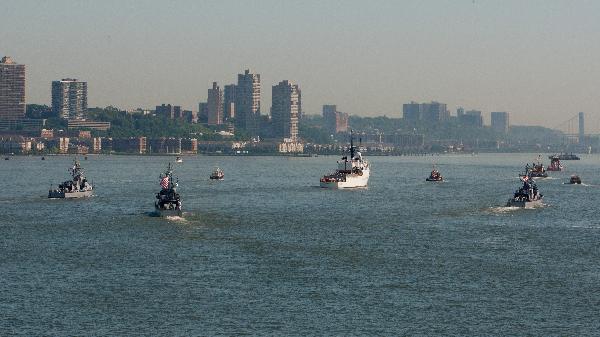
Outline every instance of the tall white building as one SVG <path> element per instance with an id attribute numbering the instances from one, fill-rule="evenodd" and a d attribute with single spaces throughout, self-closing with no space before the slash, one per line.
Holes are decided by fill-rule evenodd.
<path id="1" fill-rule="evenodd" d="M 278 137 L 291 139 L 294 142 L 298 136 L 298 121 L 301 103 L 300 100 L 300 90 L 297 84 L 294 84 L 287 79 L 272 87 L 272 98 L 271 119 L 273 127 L 274 136 Z"/>
<path id="2" fill-rule="evenodd" d="M 251 136 L 255 136 L 259 135 L 260 103 L 261 90 L 260 75 L 250 73 L 250 70 L 245 70 L 245 74 L 238 74 L 238 81 L 235 94 L 235 111 L 236 129 L 244 130 Z"/>
<path id="3" fill-rule="evenodd" d="M 62 79 L 61 81 L 52 81 L 52 105 L 53 113 L 57 116 L 64 119 L 84 119 L 87 109 L 87 82 L 82 82 L 75 79 Z"/>

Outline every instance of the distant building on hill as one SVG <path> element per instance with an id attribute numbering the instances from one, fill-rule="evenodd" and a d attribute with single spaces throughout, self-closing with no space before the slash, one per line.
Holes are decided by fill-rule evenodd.
<path id="1" fill-rule="evenodd" d="M 347 113 L 337 111 L 337 105 L 323 105 L 322 112 L 324 120 L 324 127 L 330 134 L 334 134 L 348 132 L 348 121 L 349 117 Z"/>
<path id="2" fill-rule="evenodd" d="M 219 125 L 223 123 L 223 92 L 217 84 L 217 82 L 213 82 L 211 89 L 208 89 L 207 108 L 207 119 L 208 125 Z"/>
<path id="3" fill-rule="evenodd" d="M 0 60 L 0 119 L 11 120 L 25 118 L 26 107 L 25 84 L 25 65 L 15 63 L 10 57 L 6 56 Z"/>
<path id="4" fill-rule="evenodd" d="M 403 117 L 405 121 L 411 124 L 415 124 L 419 122 L 423 122 L 427 124 L 436 124 L 448 120 L 449 116 L 449 112 L 446 104 L 437 102 L 423 103 L 411 102 L 403 105 Z"/>
<path id="5" fill-rule="evenodd" d="M 53 115 L 65 119 L 85 119 L 87 110 L 87 82 L 77 81 L 79 80 L 67 78 L 59 81 L 53 81 L 51 90 Z"/>
<path id="6" fill-rule="evenodd" d="M 507 112 L 491 112 L 491 128 L 496 131 L 504 134 L 508 133 L 510 125 L 509 117 L 509 113 Z"/>

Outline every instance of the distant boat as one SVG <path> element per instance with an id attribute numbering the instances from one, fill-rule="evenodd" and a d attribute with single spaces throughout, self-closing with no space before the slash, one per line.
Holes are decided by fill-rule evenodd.
<path id="1" fill-rule="evenodd" d="M 548 168 L 546 169 L 549 171 L 562 171 L 563 169 L 563 167 L 560 161 L 560 160 L 559 156 L 551 156 L 551 162 Z"/>
<path id="2" fill-rule="evenodd" d="M 557 157 L 561 160 L 580 160 L 580 158 L 576 155 L 572 153 L 569 154 L 565 153 L 560 153 L 562 154 L 557 154 L 550 156 L 549 155 L 549 159 L 552 159 L 553 157 Z"/>
<path id="3" fill-rule="evenodd" d="M 531 168 L 528 163 L 526 166 L 526 175 L 530 177 L 531 178 L 545 178 L 549 177 L 544 166 L 541 162 L 541 154 L 538 158 L 537 162 L 532 163 L 532 164 Z"/>
<path id="4" fill-rule="evenodd" d="M 577 175 L 572 175 L 570 178 L 569 184 L 580 184 L 582 183 L 580 177 Z"/>
<path id="5" fill-rule="evenodd" d="M 41 160 L 45 160 L 45 157 L 43 156 L 42 155 Z"/>
<path id="6" fill-rule="evenodd" d="M 443 177 L 439 171 L 435 168 L 435 164 L 431 172 L 429 177 L 425 179 L 427 180 L 425 181 L 435 182 L 439 182 L 443 181 Z"/>
<path id="7" fill-rule="evenodd" d="M 49 190 L 48 198 L 64 198 L 68 199 L 88 197 L 92 196 L 93 191 L 93 187 L 91 183 L 87 180 L 84 174 L 84 171 L 80 164 L 78 160 L 75 160 L 73 166 L 70 170 L 72 178 L 71 180 L 63 182 L 62 184 L 58 185 L 58 188 Z"/>
<path id="8" fill-rule="evenodd" d="M 183 161 L 183 159 L 179 156 L 176 157 L 176 162 L 178 163 L 182 163 Z"/>
<path id="9" fill-rule="evenodd" d="M 224 174 L 223 170 L 217 167 L 216 167 L 211 174 L 210 177 L 211 180 L 223 180 L 224 178 Z"/>

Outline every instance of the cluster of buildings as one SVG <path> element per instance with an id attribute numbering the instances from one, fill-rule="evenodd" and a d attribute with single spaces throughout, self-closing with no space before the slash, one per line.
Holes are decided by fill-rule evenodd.
<path id="1" fill-rule="evenodd" d="M 446 104 L 438 102 L 421 103 L 411 102 L 403 105 L 403 119 L 410 125 L 431 125 L 433 126 L 450 121 L 451 119 L 456 118 L 459 125 L 467 127 L 484 127 L 484 122 L 482 112 L 478 110 L 469 110 L 459 107 L 456 112 L 456 116 L 452 116 L 447 108 Z M 509 112 L 491 112 L 491 127 L 494 131 L 505 134 L 508 133 L 510 125 Z"/>
<path id="2" fill-rule="evenodd" d="M 301 91 L 299 85 L 285 79 L 272 87 L 272 103 L 269 115 L 262 115 L 261 106 L 261 80 L 260 75 L 247 70 L 242 74 L 238 74 L 237 83 L 225 85 L 222 89 L 217 82 L 213 82 L 212 87 L 207 90 L 207 101 L 199 103 L 198 120 L 211 126 L 229 125 L 236 130 L 242 131 L 254 138 L 267 134 L 269 138 L 283 139 L 288 142 L 298 142 L 298 123 L 302 115 Z"/>

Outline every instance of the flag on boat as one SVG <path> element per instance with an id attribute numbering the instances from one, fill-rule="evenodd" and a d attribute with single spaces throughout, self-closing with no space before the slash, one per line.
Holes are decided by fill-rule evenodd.
<path id="1" fill-rule="evenodd" d="M 170 177 L 166 176 L 161 179 L 160 185 L 163 189 L 167 189 L 169 186 L 169 178 Z"/>
<path id="2" fill-rule="evenodd" d="M 523 176 L 522 175 L 521 179 L 523 182 L 527 182 L 529 180 L 529 176 L 527 175 Z"/>

